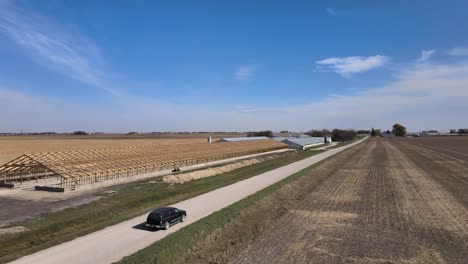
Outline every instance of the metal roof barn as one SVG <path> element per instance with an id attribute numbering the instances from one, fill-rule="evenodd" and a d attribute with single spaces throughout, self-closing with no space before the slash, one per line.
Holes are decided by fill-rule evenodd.
<path id="1" fill-rule="evenodd" d="M 217 142 L 236 142 L 243 141 L 260 140 L 266 140 L 271 138 L 269 138 L 264 136 L 260 136 L 258 137 L 240 137 L 226 138 L 222 138 L 216 141 Z"/>
<path id="2" fill-rule="evenodd" d="M 290 137 L 274 137 L 271 139 L 277 140 L 275 141 L 280 141 L 280 142 Z"/>
<path id="3" fill-rule="evenodd" d="M 282 141 L 280 142 L 287 144 L 289 148 L 305 150 L 305 149 L 318 145 L 324 144 L 326 142 L 325 141 L 324 137 L 309 137 L 307 138 L 289 138 Z"/>

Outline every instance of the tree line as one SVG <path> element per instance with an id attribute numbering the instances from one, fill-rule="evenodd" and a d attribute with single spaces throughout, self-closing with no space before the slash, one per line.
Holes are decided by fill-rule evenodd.
<path id="1" fill-rule="evenodd" d="M 327 136 L 332 138 L 332 141 L 338 141 L 340 142 L 352 140 L 355 138 L 359 131 L 358 131 L 351 129 L 340 129 L 336 128 L 331 131 L 327 129 L 317 130 L 311 130 L 305 133 L 307 135 L 314 137 L 323 137 Z"/>
<path id="2" fill-rule="evenodd" d="M 468 134 L 468 128 L 464 128 L 464 129 L 461 128 L 457 130 L 455 129 L 450 129 L 450 133 L 453 134 Z"/>
<path id="3" fill-rule="evenodd" d="M 267 130 L 263 131 L 255 131 L 247 132 L 247 137 L 256 137 L 263 136 L 272 138 L 274 136 L 272 131 L 270 130 Z"/>

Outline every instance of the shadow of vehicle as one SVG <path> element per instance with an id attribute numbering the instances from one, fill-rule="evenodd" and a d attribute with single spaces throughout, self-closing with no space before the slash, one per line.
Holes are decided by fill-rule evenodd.
<path id="1" fill-rule="evenodd" d="M 142 222 L 142 223 L 136 225 L 131 228 L 136 229 L 144 231 L 155 232 L 159 231 L 159 229 L 157 229 L 151 228 L 146 226 L 146 222 Z"/>

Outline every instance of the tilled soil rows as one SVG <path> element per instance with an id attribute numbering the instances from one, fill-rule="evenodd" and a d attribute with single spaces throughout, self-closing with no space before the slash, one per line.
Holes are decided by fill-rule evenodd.
<path id="1" fill-rule="evenodd" d="M 389 139 L 372 139 L 364 143 L 366 147 L 341 165 L 340 168 L 294 207 L 289 209 L 289 213 L 278 222 L 276 227 L 262 236 L 233 261 L 237 263 L 427 263 L 468 263 L 468 157 L 458 149 L 456 155 L 452 155 L 453 149 L 436 150 L 429 144 L 416 144 L 409 140 Z"/>

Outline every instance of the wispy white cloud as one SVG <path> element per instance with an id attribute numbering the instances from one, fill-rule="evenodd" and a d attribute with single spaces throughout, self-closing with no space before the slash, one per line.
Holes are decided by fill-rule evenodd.
<path id="1" fill-rule="evenodd" d="M 257 111 L 258 110 L 254 107 L 246 105 L 239 105 L 241 106 L 237 106 L 238 111 L 242 113 L 248 113 Z"/>
<path id="2" fill-rule="evenodd" d="M 462 48 L 458 47 L 460 48 L 454 48 L 448 51 L 447 52 L 448 55 L 455 56 L 468 56 L 468 48 Z"/>
<path id="3" fill-rule="evenodd" d="M 251 78 L 253 76 L 255 69 L 253 66 L 241 66 L 237 68 L 236 67 L 234 74 L 234 78 L 237 80 L 247 80 Z"/>
<path id="4" fill-rule="evenodd" d="M 422 50 L 421 55 L 421 57 L 417 60 L 420 62 L 424 62 L 430 59 L 431 57 L 435 52 L 435 50 Z"/>
<path id="5" fill-rule="evenodd" d="M 43 65 L 68 76 L 81 82 L 101 89 L 113 94 L 118 92 L 106 83 L 106 73 L 103 60 L 101 57 L 98 47 L 90 40 L 76 32 L 68 33 L 73 30 L 63 28 L 53 21 L 32 11 L 20 7 L 8 1 L 2 1 L 0 4 L 0 32 L 11 38 L 15 42 L 26 49 L 30 55 Z"/>
<path id="6" fill-rule="evenodd" d="M 319 70 L 332 70 L 346 78 L 350 77 L 354 74 L 364 72 L 381 67 L 389 60 L 388 57 L 380 55 L 374 55 L 376 56 L 363 57 L 357 56 L 340 58 L 336 57 L 329 58 L 317 61 L 315 62 L 320 65 L 316 68 Z"/>
<path id="7" fill-rule="evenodd" d="M 336 11 L 332 8 L 326 8 L 326 12 L 330 15 L 332 16 L 336 16 L 337 15 Z"/>

